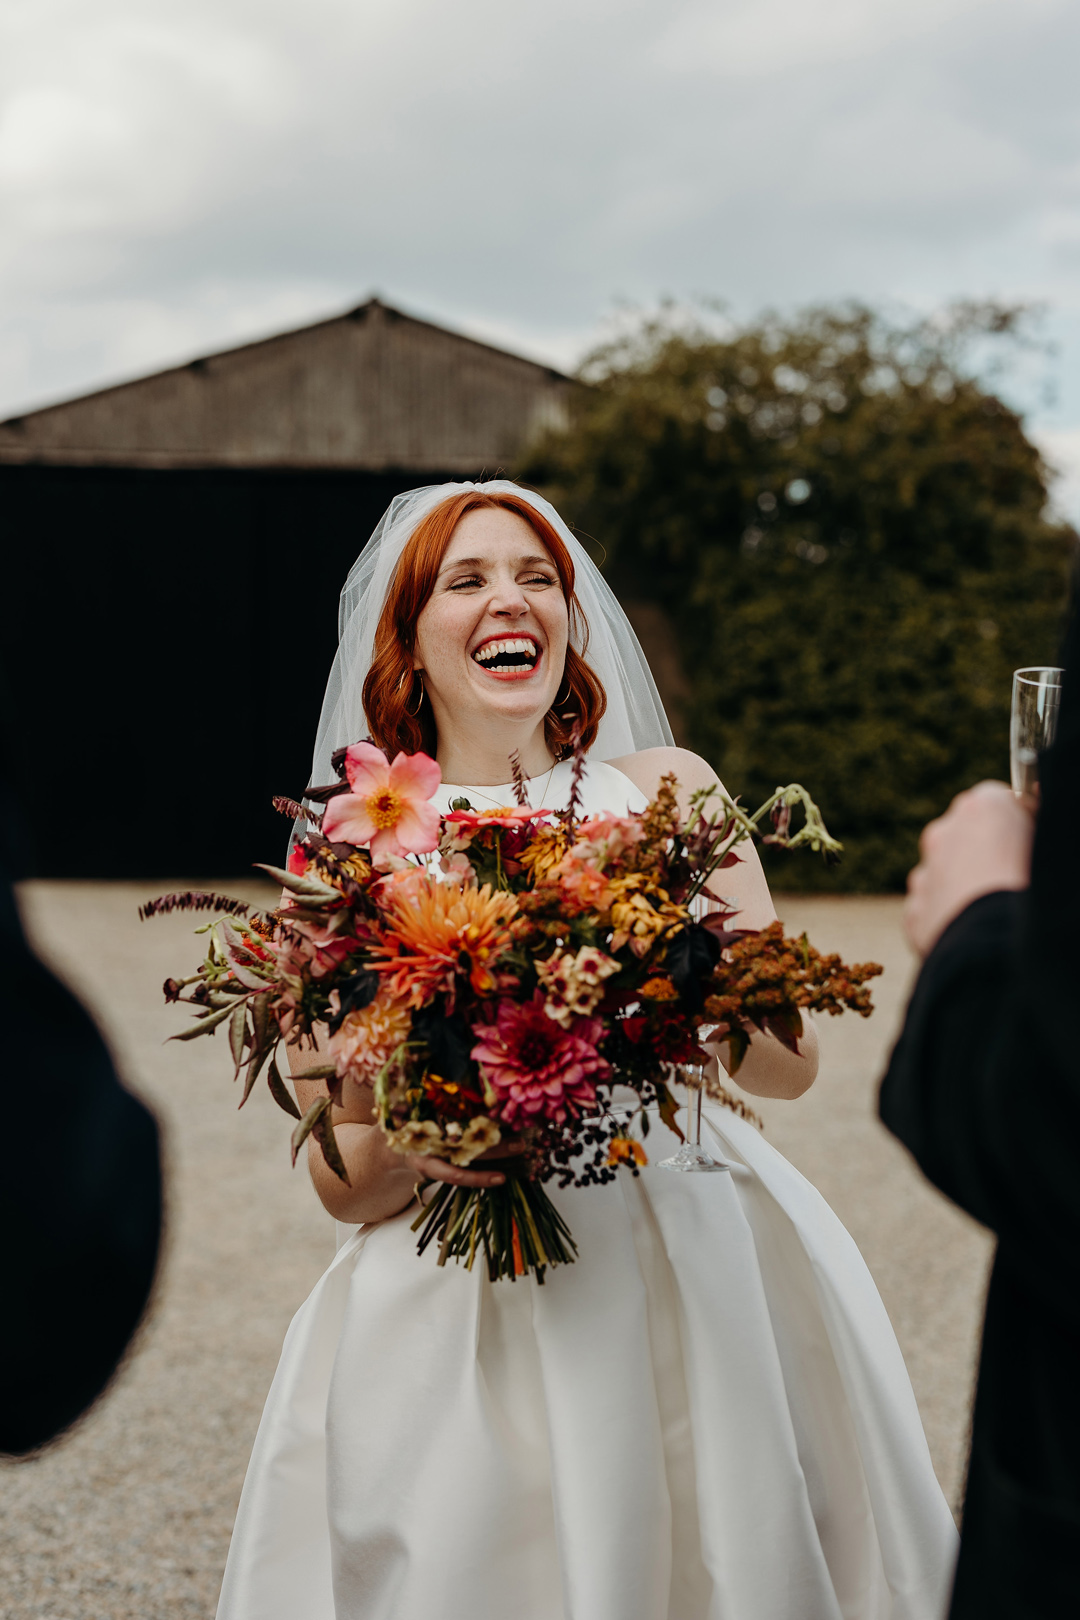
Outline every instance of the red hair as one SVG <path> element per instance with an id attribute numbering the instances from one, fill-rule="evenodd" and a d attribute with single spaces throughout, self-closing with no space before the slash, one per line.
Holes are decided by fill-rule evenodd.
<path id="1" fill-rule="evenodd" d="M 436 753 L 437 738 L 433 712 L 413 665 L 417 621 L 433 591 L 442 562 L 457 524 L 467 511 L 499 507 L 525 519 L 551 556 L 569 609 L 571 632 L 579 628 L 583 651 L 587 644 L 588 626 L 574 593 L 575 573 L 569 550 L 549 522 L 525 498 L 509 493 L 491 494 L 475 489 L 448 498 L 422 519 L 404 546 L 376 629 L 373 660 L 363 686 L 363 703 L 374 741 L 392 758 L 399 751 Z M 607 699 L 601 682 L 575 648 L 568 643 L 563 678 L 556 701 L 545 717 L 545 739 L 556 759 L 566 756 L 574 729 L 580 722 L 582 744 L 587 748 L 594 742 Z"/>

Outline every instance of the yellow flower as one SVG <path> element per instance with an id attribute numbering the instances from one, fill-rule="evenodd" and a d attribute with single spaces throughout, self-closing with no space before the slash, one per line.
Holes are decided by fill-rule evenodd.
<path id="1" fill-rule="evenodd" d="M 430 1071 L 426 1076 L 426 1082 L 427 1086 L 441 1091 L 451 1096 L 455 1096 L 461 1089 L 458 1083 L 445 1080 L 439 1075 Z"/>
<path id="2" fill-rule="evenodd" d="M 537 830 L 519 858 L 524 868 L 531 874 L 534 885 L 541 883 L 563 858 L 569 843 L 568 836 L 561 825 Z"/>
<path id="3" fill-rule="evenodd" d="M 410 1120 L 396 1129 L 386 1129 L 386 1136 L 398 1153 L 416 1153 L 440 1158 L 459 1166 L 466 1166 L 488 1149 L 497 1145 L 501 1139 L 500 1127 L 487 1116 L 477 1116 L 463 1128 L 457 1122 L 449 1122 L 444 1128 L 432 1120 Z"/>
<path id="4" fill-rule="evenodd" d="M 616 1167 L 623 1163 L 638 1167 L 648 1165 L 647 1155 L 641 1143 L 624 1136 L 615 1136 L 611 1142 L 607 1162 L 609 1166 Z"/>
<path id="5" fill-rule="evenodd" d="M 437 1122 L 410 1120 L 397 1129 L 385 1131 L 393 1148 L 401 1154 L 414 1153 L 445 1157 L 445 1144 L 441 1130 Z"/>
<path id="6" fill-rule="evenodd" d="M 319 878 L 333 887 L 340 887 L 342 876 L 348 876 L 359 882 L 365 882 L 371 875 L 371 863 L 366 851 L 358 850 L 343 860 L 335 860 L 332 865 L 321 857 L 321 852 L 316 854 L 312 863 Z"/>
<path id="7" fill-rule="evenodd" d="M 481 1115 L 474 1118 L 467 1124 L 459 1140 L 446 1155 L 450 1162 L 459 1166 L 467 1166 L 482 1153 L 495 1146 L 501 1141 L 501 1132 L 499 1127 L 492 1119 Z"/>
<path id="8" fill-rule="evenodd" d="M 610 948 L 616 950 L 629 941 L 632 950 L 639 955 L 645 955 L 657 939 L 670 937 L 683 929 L 689 915 L 685 908 L 675 904 L 653 878 L 639 872 L 612 881 L 611 919 L 615 932 Z"/>
<path id="9" fill-rule="evenodd" d="M 646 999 L 656 1001 L 673 1001 L 678 999 L 678 993 L 671 979 L 666 975 L 655 975 L 644 982 L 639 989 L 639 994 Z"/>

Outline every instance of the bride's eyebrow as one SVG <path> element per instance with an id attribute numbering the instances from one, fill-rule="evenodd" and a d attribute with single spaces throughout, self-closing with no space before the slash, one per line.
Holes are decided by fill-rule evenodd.
<path id="1" fill-rule="evenodd" d="M 489 565 L 489 560 L 481 557 L 466 557 L 464 558 L 456 558 L 444 564 L 440 570 L 440 574 L 449 572 L 459 568 L 482 568 Z"/>
<path id="2" fill-rule="evenodd" d="M 440 576 L 461 569 L 487 568 L 491 566 L 491 559 L 482 557 L 456 558 L 444 564 L 440 571 Z M 554 568 L 551 558 L 545 555 L 529 555 L 517 560 L 518 569 L 541 566 Z"/>

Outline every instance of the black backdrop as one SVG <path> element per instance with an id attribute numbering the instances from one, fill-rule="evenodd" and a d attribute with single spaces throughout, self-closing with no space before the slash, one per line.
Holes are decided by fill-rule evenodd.
<path id="1" fill-rule="evenodd" d="M 2 629 L 0 648 L 8 752 L 27 841 L 23 865 L 27 873 L 52 877 L 204 878 L 240 875 L 256 860 L 282 860 L 289 826 L 269 805 L 274 792 L 298 796 L 307 783 L 315 726 L 336 641 L 337 598 L 346 573 L 392 496 L 401 490 L 462 475 L 76 468 L 0 466 Z"/>

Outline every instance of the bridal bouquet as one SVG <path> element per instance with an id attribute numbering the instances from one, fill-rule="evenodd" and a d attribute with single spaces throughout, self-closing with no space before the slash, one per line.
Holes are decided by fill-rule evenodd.
<path id="1" fill-rule="evenodd" d="M 850 968 L 773 926 L 760 932 L 734 929 L 725 903 L 695 904 L 710 876 L 738 861 L 737 844 L 752 836 L 790 847 L 838 850 L 810 796 L 797 784 L 780 790 L 752 816 L 713 789 L 694 794 L 688 818 L 680 815 L 672 776 L 642 813 L 582 817 L 579 808 L 583 757 L 578 753 L 566 810 L 532 809 L 515 761 L 515 805 L 478 810 L 462 799 L 442 818 L 430 800 L 440 783 L 439 767 L 424 754 L 388 758 L 365 741 L 334 756 L 341 781 L 311 794 L 323 813 L 280 798 L 275 806 L 307 824 L 284 869 L 262 866 L 287 892 L 279 908 L 261 913 L 234 899 L 196 892 L 166 895 L 142 908 L 143 917 L 180 909 L 218 912 L 203 928 L 207 954 L 194 975 L 165 983 L 166 999 L 195 1005 L 195 1020 L 173 1039 L 192 1039 L 225 1027 L 244 1103 L 262 1072 L 278 1105 L 296 1118 L 292 1158 L 313 1134 L 333 1172 L 348 1183 L 331 1116 L 346 1078 L 372 1087 L 380 1125 L 394 1149 L 467 1166 L 482 1155 L 507 1173 L 504 1185 L 479 1189 L 432 1182 L 415 1223 L 421 1252 L 435 1242 L 439 1263 L 483 1257 L 493 1281 L 573 1260 L 575 1241 L 543 1185 L 596 1185 L 645 1164 L 650 1105 L 680 1137 L 670 1082 L 680 1065 L 703 1062 L 697 1031 L 707 1025 L 729 1044 L 735 1073 L 755 1028 L 769 1031 L 794 1052 L 804 1009 L 871 1011 L 865 980 L 882 970 L 873 963 Z M 281 1044 L 312 1049 L 317 1025 L 328 1031 L 317 1061 L 296 1077 L 326 1081 L 327 1090 L 302 1117 L 277 1063 Z M 731 1106 L 741 1107 L 714 1079 L 706 1086 Z M 792 809 L 802 805 L 803 825 L 791 832 Z"/>

